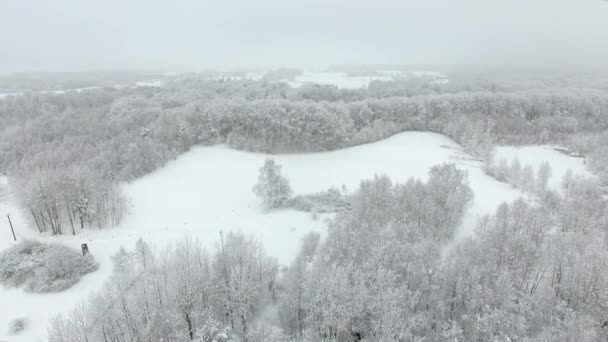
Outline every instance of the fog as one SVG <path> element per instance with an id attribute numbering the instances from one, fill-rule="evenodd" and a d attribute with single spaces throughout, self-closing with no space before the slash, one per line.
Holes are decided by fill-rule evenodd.
<path id="1" fill-rule="evenodd" d="M 473 65 L 566 66 L 606 65 L 608 60 L 608 0 L 508 0 L 498 1 L 476 0 L 379 0 L 373 1 L 319 0 L 232 0 L 214 1 L 188 0 L 178 1 L 110 0 L 93 2 L 76 0 L 39 1 L 4 1 L 0 13 L 0 72 L 29 71 L 60 71 L 126 69 L 197 69 L 218 66 L 324 66 L 332 64 Z"/>

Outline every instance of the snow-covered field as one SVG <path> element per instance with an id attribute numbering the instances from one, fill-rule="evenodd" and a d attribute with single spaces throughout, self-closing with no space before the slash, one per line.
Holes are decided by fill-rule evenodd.
<path id="1" fill-rule="evenodd" d="M 563 177 L 570 169 L 574 175 L 594 178 L 595 176 L 586 169 L 584 158 L 574 157 L 560 152 L 551 146 L 499 146 L 495 148 L 494 162 L 498 162 L 503 158 L 510 164 L 516 157 L 520 162 L 522 166 L 529 165 L 536 171 L 543 162 L 549 162 L 552 170 L 552 176 L 549 178 L 548 185 L 550 189 L 558 191 L 560 190 Z"/>
<path id="2" fill-rule="evenodd" d="M 104 88 L 101 86 L 93 86 L 89 87 L 77 88 L 72 89 L 60 90 L 54 90 L 36 91 L 33 93 L 46 94 L 63 94 L 71 92 L 75 92 L 78 93 L 89 90 L 99 89 Z M 148 80 L 146 81 L 141 81 L 135 82 L 135 85 L 123 84 L 114 85 L 115 88 L 136 87 L 162 87 L 162 80 Z M 0 93 L 0 99 L 9 96 L 14 96 L 23 95 L 23 92 L 15 92 L 13 93 Z"/>
<path id="3" fill-rule="evenodd" d="M 363 88 L 367 87 L 371 81 L 378 80 L 388 81 L 394 77 L 388 76 L 348 76 L 347 74 L 340 72 L 304 72 L 303 74 L 297 77 L 294 81 L 288 82 L 292 87 L 297 87 L 308 84 L 334 85 L 340 88 L 350 89 Z"/>
<path id="4" fill-rule="evenodd" d="M 89 295 L 100 288 L 111 271 L 110 257 L 121 246 L 131 247 L 140 237 L 157 247 L 188 236 L 200 240 L 213 253 L 221 231 L 238 231 L 255 236 L 263 242 L 269 255 L 276 256 L 282 264 L 288 264 L 298 251 L 300 239 L 307 231 L 325 232 L 325 224 L 322 219 L 315 221 L 310 214 L 287 210 L 264 213 L 251 189 L 256 180 L 258 170 L 268 155 L 236 151 L 223 146 L 195 148 L 163 168 L 123 187 L 132 203 L 131 215 L 116 229 L 86 231 L 78 236 L 47 237 L 47 240 L 62 242 L 76 248 L 85 241 L 101 266 L 98 271 L 88 275 L 72 289 L 58 294 L 29 294 L 20 289 L 0 288 L 0 341 L 44 341 L 48 320 L 59 312 L 68 312 Z M 475 194 L 475 199 L 458 234 L 458 239 L 471 234 L 478 216 L 492 212 L 501 202 L 514 200 L 520 193 L 507 184 L 498 182 L 482 172 L 480 163 L 469 159 L 454 142 L 444 136 L 432 133 L 407 132 L 379 142 L 332 152 L 273 156 L 283 167 L 283 173 L 290 181 L 295 193 L 307 193 L 325 190 L 330 187 L 346 185 L 349 190 L 356 189 L 360 181 L 384 173 L 395 181 L 403 181 L 415 177 L 425 180 L 429 169 L 436 164 L 452 162 L 469 172 L 470 185 Z M 0 197 L 0 220 L 4 219 L 6 212 L 11 211 L 18 238 L 37 236 L 32 229 L 26 227 L 26 222 L 10 195 Z M 12 318 L 26 316 L 31 324 L 26 331 L 17 336 L 6 336 L 8 323 Z M 6 249 L 11 243 L 10 231 L 4 221 L 0 222 L 0 249 Z"/>
<path id="5" fill-rule="evenodd" d="M 448 80 L 446 76 L 440 73 L 431 71 L 411 71 L 389 70 L 379 70 L 378 75 L 370 76 L 351 76 L 342 72 L 318 71 L 306 71 L 301 75 L 297 77 L 294 81 L 285 81 L 293 87 L 297 87 L 308 84 L 333 85 L 339 88 L 349 89 L 364 88 L 368 87 L 370 82 L 379 80 L 382 81 L 389 81 L 399 77 L 407 77 L 416 78 L 420 77 L 431 78 L 438 84 L 445 84 Z"/>

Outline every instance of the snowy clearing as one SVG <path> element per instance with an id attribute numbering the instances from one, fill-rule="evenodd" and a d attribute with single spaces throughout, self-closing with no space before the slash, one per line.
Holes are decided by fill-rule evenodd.
<path id="1" fill-rule="evenodd" d="M 125 88 L 132 87 L 130 88 L 141 87 L 160 87 L 163 85 L 163 81 L 159 79 L 154 80 L 138 81 L 134 84 L 119 84 L 112 86 L 115 88 Z M 42 94 L 63 94 L 72 92 L 79 93 L 84 92 L 82 91 L 101 89 L 105 86 L 92 86 L 90 87 L 76 88 L 70 89 L 52 90 L 38 91 L 34 91 L 31 93 Z M 19 96 L 25 94 L 24 92 L 15 92 L 13 93 L 0 93 L 0 99 L 10 96 Z"/>
<path id="2" fill-rule="evenodd" d="M 305 72 L 296 78 L 295 81 L 287 82 L 293 87 L 297 87 L 308 84 L 333 85 L 339 88 L 352 89 L 367 87 L 371 81 L 379 80 L 386 81 L 390 80 L 394 77 L 384 76 L 348 76 L 347 74 L 340 72 Z"/>
<path id="3" fill-rule="evenodd" d="M 326 214 L 315 222 L 310 214 L 291 210 L 281 210 L 264 213 L 259 200 L 252 191 L 258 172 L 268 155 L 238 151 L 221 146 L 195 148 L 163 168 L 123 187 L 132 203 L 131 214 L 118 228 L 106 230 L 88 230 L 76 236 L 48 237 L 44 240 L 59 241 L 77 249 L 85 241 L 100 265 L 100 270 L 86 276 L 70 290 L 56 294 L 31 294 L 19 289 L 0 288 L 0 340 L 21 341 L 45 340 L 47 323 L 54 315 L 71 310 L 91 293 L 99 289 L 111 271 L 110 257 L 121 245 L 132 247 L 140 237 L 157 247 L 161 247 L 168 242 L 182 239 L 187 236 L 197 239 L 213 253 L 221 231 L 238 231 L 255 236 L 262 241 L 268 254 L 277 257 L 282 264 L 288 264 L 298 251 L 300 239 L 305 233 L 312 231 L 324 233 Z M 481 215 L 491 213 L 501 202 L 514 200 L 520 193 L 508 185 L 497 181 L 483 173 L 480 163 L 469 158 L 454 141 L 440 134 L 417 132 L 406 132 L 379 142 L 331 152 L 270 156 L 283 166 L 283 175 L 289 179 L 295 194 L 317 192 L 344 185 L 351 191 L 357 188 L 360 181 L 385 172 L 394 182 L 403 182 L 414 176 L 426 181 L 428 169 L 440 163 L 452 162 L 469 173 L 470 185 L 475 194 L 474 202 L 457 234 L 457 240 L 471 235 L 477 219 Z M 27 228 L 23 215 L 15 206 L 9 193 L 0 199 L 0 213 L 4 219 L 6 212 L 11 211 L 18 238 L 37 236 L 32 228 Z M 9 322 L 18 317 L 25 317 L 32 323 L 27 330 L 16 336 L 6 336 Z M 9 228 L 2 222 L 0 234 L 0 250 L 12 244 Z"/>
<path id="4" fill-rule="evenodd" d="M 411 71 L 389 70 L 378 70 L 378 75 L 370 76 L 351 76 L 342 72 L 314 71 L 307 71 L 298 77 L 293 81 L 285 81 L 293 87 L 297 87 L 308 84 L 333 85 L 339 88 L 348 89 L 367 88 L 372 81 L 389 81 L 398 78 L 420 78 L 424 77 L 433 79 L 433 83 L 444 84 L 448 82 L 447 77 L 439 72 L 429 71 Z"/>

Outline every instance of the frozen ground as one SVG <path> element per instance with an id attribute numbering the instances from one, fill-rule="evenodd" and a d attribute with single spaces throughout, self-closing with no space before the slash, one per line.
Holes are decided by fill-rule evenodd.
<path id="1" fill-rule="evenodd" d="M 293 87 L 298 87 L 307 84 L 334 85 L 340 88 L 351 89 L 367 87 L 371 81 L 378 80 L 391 80 L 393 76 L 348 76 L 347 74 L 340 72 L 313 72 L 307 71 L 292 81 L 287 82 Z"/>
<path id="2" fill-rule="evenodd" d="M 147 80 L 145 81 L 141 81 L 135 82 L 135 85 L 123 84 L 115 85 L 114 88 L 137 87 L 162 87 L 162 80 Z M 64 90 L 58 90 L 38 91 L 33 93 L 46 94 L 61 94 L 73 92 L 79 93 L 88 90 L 100 89 L 104 87 L 101 86 L 94 86 L 90 87 L 77 88 Z M 14 96 L 23 95 L 23 92 L 16 92 L 14 93 L 0 93 L 0 99 L 9 96 Z"/>
<path id="3" fill-rule="evenodd" d="M 588 177 L 596 177 L 586 169 L 584 158 L 574 157 L 558 151 L 553 146 L 500 146 L 495 149 L 494 162 L 498 163 L 501 159 L 505 159 L 510 164 L 513 159 L 517 158 L 523 167 L 527 164 L 533 167 L 536 173 L 541 163 L 546 161 L 550 163 L 552 170 L 552 175 L 548 183 L 549 188 L 558 191 L 560 190 L 563 177 L 569 169 L 576 175 Z"/>
<path id="4" fill-rule="evenodd" d="M 443 84 L 448 82 L 447 77 L 441 73 L 430 71 L 411 71 L 389 70 L 379 70 L 378 75 L 370 76 L 349 76 L 348 74 L 341 72 L 317 71 L 306 71 L 301 75 L 297 77 L 294 81 L 285 81 L 293 87 L 298 87 L 307 84 L 334 85 L 339 88 L 349 89 L 364 88 L 368 87 L 370 82 L 378 80 L 384 81 L 388 81 L 398 77 L 406 77 L 417 78 L 419 77 L 432 78 L 434 83 Z"/>
<path id="5" fill-rule="evenodd" d="M 93 292 L 100 288 L 111 271 L 110 257 L 121 245 L 131 247 L 140 237 L 157 247 L 188 236 L 199 240 L 214 253 L 220 231 L 239 231 L 259 238 L 264 244 L 268 254 L 275 256 L 285 265 L 297 254 L 301 236 L 310 231 L 325 232 L 323 219 L 314 222 L 310 214 L 287 210 L 264 213 L 251 189 L 256 180 L 258 170 L 267 155 L 235 151 L 223 146 L 195 148 L 163 168 L 123 187 L 132 203 L 131 215 L 116 229 L 86 231 L 76 236 L 47 237 L 46 240 L 59 241 L 78 249 L 82 242 L 88 243 L 91 252 L 100 264 L 100 270 L 86 276 L 74 288 L 59 294 L 28 294 L 19 289 L 0 288 L 0 341 L 20 342 L 44 340 L 49 319 L 61 312 L 68 312 Z M 415 177 L 425 180 L 429 169 L 434 165 L 452 161 L 469 172 L 470 185 L 475 194 L 475 200 L 458 232 L 458 239 L 470 235 L 478 216 L 492 212 L 500 202 L 513 200 L 520 194 L 507 184 L 498 182 L 483 173 L 478 162 L 469 159 L 454 142 L 444 136 L 431 133 L 407 132 L 379 142 L 332 152 L 273 156 L 283 167 L 283 174 L 290 180 L 294 193 L 306 193 L 324 190 L 332 186 L 346 185 L 349 190 L 356 189 L 360 181 L 384 172 L 395 181 L 403 181 Z M 0 250 L 11 244 L 10 230 L 3 220 L 5 212 L 12 211 L 18 238 L 37 235 L 26 224 L 9 193 L 0 200 Z M 31 324 L 26 331 L 17 336 L 6 336 L 8 323 L 12 318 L 26 316 Z"/>

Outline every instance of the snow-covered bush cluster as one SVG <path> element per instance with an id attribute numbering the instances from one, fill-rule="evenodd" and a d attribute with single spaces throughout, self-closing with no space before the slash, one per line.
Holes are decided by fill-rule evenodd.
<path id="1" fill-rule="evenodd" d="M 9 322 L 8 331 L 10 335 L 14 335 L 18 334 L 26 329 L 28 321 L 27 318 L 23 317 L 19 317 L 14 319 Z"/>
<path id="2" fill-rule="evenodd" d="M 334 212 L 347 209 L 350 207 L 347 196 L 338 189 L 333 188 L 323 192 L 312 194 L 291 196 L 292 192 L 288 179 L 281 174 L 281 165 L 277 164 L 273 159 L 266 159 L 264 165 L 259 169 L 258 180 L 253 187 L 253 192 L 261 199 L 265 209 L 271 209 L 291 207 L 297 210 L 320 213 Z"/>
<path id="3" fill-rule="evenodd" d="M 273 159 L 267 159 L 259 171 L 257 183 L 253 187 L 253 192 L 261 199 L 265 209 L 287 208 L 291 208 L 302 211 L 312 212 L 316 214 L 321 213 L 335 212 L 350 209 L 350 204 L 348 196 L 338 189 L 334 188 L 322 192 L 311 194 L 291 196 L 292 191 L 289 185 L 288 179 L 281 174 L 281 165 L 277 164 Z"/>
<path id="4" fill-rule="evenodd" d="M 24 286 L 26 291 L 40 293 L 61 291 L 67 289 L 79 281 L 81 277 L 88 273 L 95 271 L 98 267 L 91 255 L 83 256 L 77 251 L 60 244 L 50 244 L 29 240 L 24 240 L 12 246 L 0 254 L 0 282 L 6 285 L 16 287 Z"/>
<path id="5" fill-rule="evenodd" d="M 316 193 L 299 195 L 294 196 L 285 202 L 283 206 L 302 211 L 318 213 L 326 213 L 337 212 L 350 209 L 351 205 L 349 196 L 341 190 L 337 188 L 331 188 L 328 190 Z"/>

